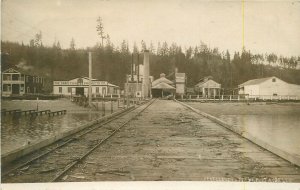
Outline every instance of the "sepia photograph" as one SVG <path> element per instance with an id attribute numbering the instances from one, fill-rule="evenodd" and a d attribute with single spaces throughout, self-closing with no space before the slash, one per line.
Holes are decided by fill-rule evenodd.
<path id="1" fill-rule="evenodd" d="M 300 1 L 296 0 L 85 0 L 1 0 L 1 189 L 167 189 L 285 189 L 300 190 Z"/>

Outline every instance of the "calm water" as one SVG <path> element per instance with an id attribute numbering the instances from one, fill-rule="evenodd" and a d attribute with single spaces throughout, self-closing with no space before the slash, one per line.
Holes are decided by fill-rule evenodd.
<path id="1" fill-rule="evenodd" d="M 282 150 L 284 150 L 300 157 L 300 116 L 296 114 L 292 115 L 221 115 L 220 118 L 230 124 L 236 127 L 241 131 L 246 131 L 258 138 Z"/>
<path id="2" fill-rule="evenodd" d="M 1 118 L 1 146 L 2 154 L 8 152 L 26 145 L 30 142 L 31 143 L 37 142 L 48 138 L 56 135 L 62 132 L 70 130 L 87 123 L 93 120 L 97 119 L 101 117 L 102 113 L 101 111 L 97 111 L 89 112 L 89 109 L 79 106 L 71 102 L 67 99 L 62 99 L 58 100 L 41 100 L 38 102 L 39 110 L 49 109 L 52 111 L 67 109 L 67 115 L 61 115 L 52 117 L 48 117 L 48 115 L 38 116 L 32 118 L 29 116 L 14 117 L 10 115 L 5 116 Z M 2 101 L 2 109 L 12 110 L 13 109 L 22 109 L 20 110 L 36 109 L 37 105 L 37 101 L 33 100 L 16 100 L 14 101 Z M 106 111 L 106 115 L 111 114 L 111 106 L 110 102 L 105 102 Z M 115 102 L 113 105 L 114 112 L 120 109 Z"/>
<path id="3" fill-rule="evenodd" d="M 68 113 L 65 115 L 56 116 L 52 117 L 48 117 L 48 115 L 40 116 L 33 118 L 29 116 L 23 116 L 19 118 L 15 118 L 11 116 L 7 116 L 2 118 L 1 132 L 1 142 L 2 154 L 20 147 L 24 146 L 30 142 L 36 142 L 56 135 L 64 131 L 67 131 L 82 125 L 101 116 L 100 114 L 90 113 Z"/>
<path id="4" fill-rule="evenodd" d="M 256 104 L 248 105 L 240 103 L 187 103 L 193 107 L 210 114 L 213 115 L 234 126 L 241 131 L 246 131 L 257 138 L 272 145 L 273 146 L 290 153 L 300 158 L 300 104 Z"/>

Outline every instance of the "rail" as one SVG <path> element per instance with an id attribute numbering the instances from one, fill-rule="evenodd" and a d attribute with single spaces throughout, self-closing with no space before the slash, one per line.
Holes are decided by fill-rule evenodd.
<path id="1" fill-rule="evenodd" d="M 37 155 L 32 157 L 24 163 L 18 164 L 14 165 L 15 167 L 6 171 L 2 172 L 2 182 L 5 177 L 9 177 L 16 172 L 22 170 L 22 168 L 29 168 L 30 164 L 35 163 L 33 162 L 37 161 L 53 152 L 55 153 L 59 152 L 58 148 L 59 149 L 71 143 L 72 142 L 76 142 L 83 137 L 88 134 L 91 134 L 91 132 L 101 128 L 107 124 L 119 118 L 128 113 L 128 111 L 126 111 L 119 114 L 118 114 L 113 117 L 106 120 L 98 125 L 94 124 L 89 127 L 79 131 L 70 136 L 69 136 L 65 139 L 56 143 L 56 142 L 52 144 L 52 148 L 47 147 L 44 147 L 42 153 L 41 153 Z M 65 173 L 77 164 L 88 155 L 92 152 L 99 146 L 105 142 L 121 129 L 123 127 L 135 118 L 142 112 L 150 106 L 155 100 L 151 100 L 148 105 L 128 120 L 122 124 L 120 126 L 104 139 L 98 139 L 97 142 L 99 142 L 88 151 L 82 156 L 78 159 L 70 164 L 70 163 L 65 166 L 63 171 L 62 171 L 49 181 L 56 181 L 60 179 Z M 138 106 L 134 107 L 133 109 L 129 109 L 129 111 L 132 111 L 138 108 L 148 102 L 144 102 Z M 24 159 L 19 159 L 22 160 Z"/>

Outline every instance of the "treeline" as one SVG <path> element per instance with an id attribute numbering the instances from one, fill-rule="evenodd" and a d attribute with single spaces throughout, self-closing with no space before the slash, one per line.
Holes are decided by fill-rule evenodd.
<path id="1" fill-rule="evenodd" d="M 55 42 L 52 47 L 48 47 L 44 46 L 39 38 L 31 41 L 29 45 L 20 44 L 11 42 L 1 42 L 2 48 L 1 53 L 2 71 L 10 67 L 17 67 L 21 69 L 34 74 L 46 77 L 50 83 L 47 90 L 51 92 L 51 82 L 54 80 L 69 80 L 81 76 L 88 76 L 88 51 L 92 51 L 93 55 L 93 77 L 102 80 L 106 80 L 123 88 L 126 76 L 126 74 L 130 74 L 130 65 L 133 60 L 136 64 L 139 57 L 140 65 L 143 61 L 143 50 L 146 49 L 150 50 L 150 73 L 154 78 L 158 78 L 160 73 L 164 73 L 171 79 L 175 78 L 172 74 L 177 66 L 179 72 L 185 72 L 188 78 L 187 83 L 191 87 L 197 83 L 202 78 L 206 76 L 212 76 L 217 82 L 221 83 L 223 88 L 232 89 L 237 87 L 237 85 L 250 79 L 266 77 L 272 76 L 276 76 L 290 83 L 300 84 L 300 70 L 296 70 L 297 64 L 300 60 L 300 57 L 281 57 L 274 54 L 264 55 L 253 55 L 250 51 L 236 52 L 232 55 L 227 51 L 222 53 L 216 48 L 211 49 L 204 44 L 194 47 L 190 47 L 184 50 L 180 46 L 175 43 L 169 45 L 165 42 L 157 44 L 155 49 L 152 43 L 148 46 L 142 41 L 140 50 L 136 44 L 133 45 L 133 51 L 130 51 L 128 42 L 124 41 L 118 46 L 112 45 L 108 35 L 105 39 L 105 43 L 98 44 L 89 49 L 76 49 L 75 40 L 71 40 L 69 49 L 61 49 L 59 42 Z M 271 63 L 278 63 L 276 67 Z"/>

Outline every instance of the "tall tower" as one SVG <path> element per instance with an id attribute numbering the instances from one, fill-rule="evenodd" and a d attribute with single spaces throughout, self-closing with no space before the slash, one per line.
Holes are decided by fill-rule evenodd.
<path id="1" fill-rule="evenodd" d="M 150 97 L 150 83 L 149 78 L 150 80 L 149 75 L 150 75 L 149 71 L 150 73 L 149 64 L 149 50 L 144 50 L 144 54 L 143 67 L 143 80 L 142 84 L 143 90 L 143 97 L 146 98 Z"/>

